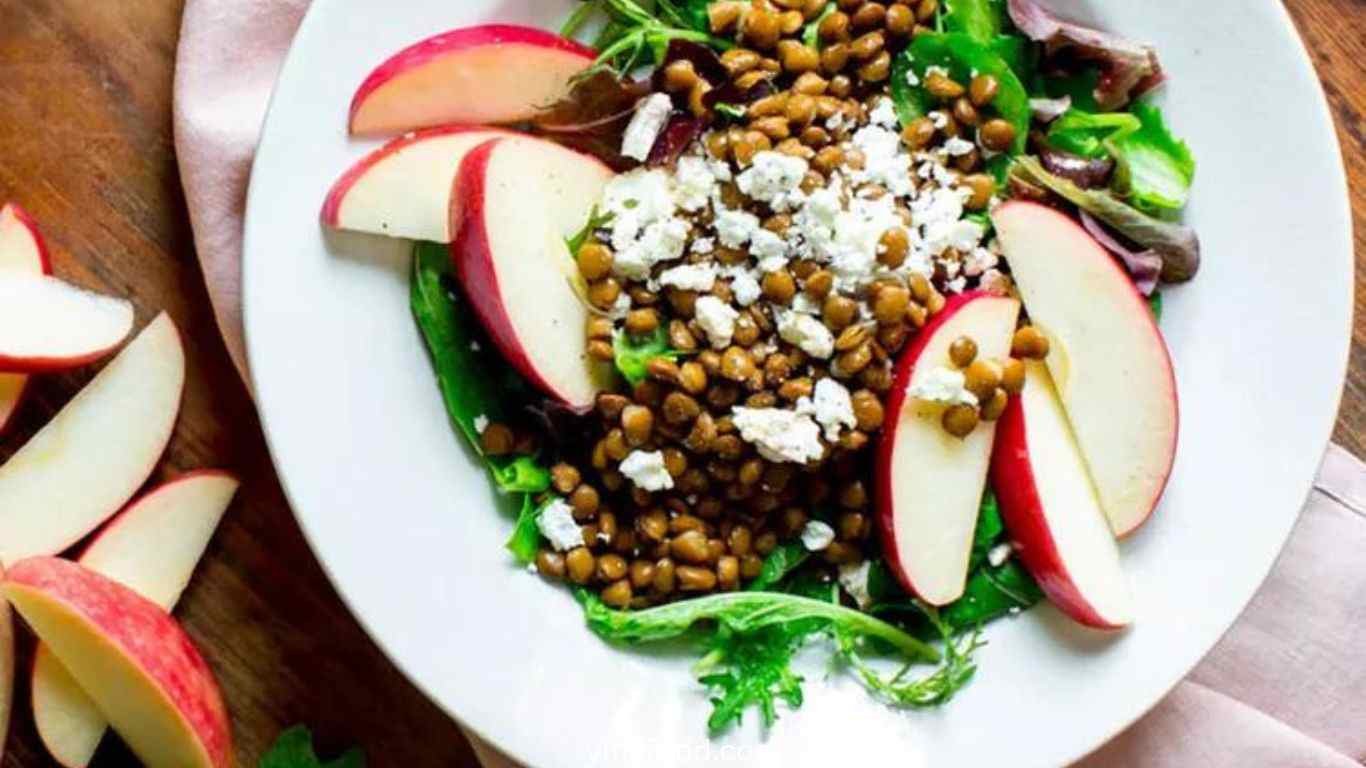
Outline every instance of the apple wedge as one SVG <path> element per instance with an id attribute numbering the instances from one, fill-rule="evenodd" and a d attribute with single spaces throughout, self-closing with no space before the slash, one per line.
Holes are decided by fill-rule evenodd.
<path id="1" fill-rule="evenodd" d="M 240 483 L 232 475 L 219 471 L 198 471 L 181 476 L 144 495 L 116 517 L 83 552 L 78 563 L 133 590 L 168 611 L 176 604 Z M 108 725 L 96 706 L 46 646 L 40 644 L 35 653 L 31 682 L 33 713 L 37 730 L 52 757 L 68 768 L 83 768 L 89 764 Z"/>
<path id="2" fill-rule="evenodd" d="M 1179 422 L 1177 388 L 1168 350 L 1148 307 L 1125 272 L 1082 227 L 1057 210 L 1029 202 L 1015 201 L 1000 205 L 992 214 L 999 240 L 1031 321 L 1051 341 L 1047 364 L 1113 532 L 1120 538 L 1133 532 L 1149 517 L 1163 493 L 1175 459 Z"/>
<path id="3" fill-rule="evenodd" d="M 350 132 L 357 135 L 389 134 L 449 123 L 508 123 L 524 120 L 569 93 L 571 78 L 593 64 L 595 52 L 569 39 L 536 28 L 494 24 L 456 29 L 415 43 L 378 66 L 362 83 L 352 101 L 349 120 Z"/>
<path id="4" fill-rule="evenodd" d="M 152 768 L 228 768 L 233 760 L 229 719 L 214 675 L 185 631 L 156 603 L 81 565 L 57 558 L 41 557 L 18 561 L 7 571 L 0 590 L 82 688 L 141 761 Z"/>
<path id="5" fill-rule="evenodd" d="M 582 332 L 589 313 L 573 282 L 577 274 L 565 240 L 583 227 L 613 172 L 595 159 L 545 141 L 522 138 L 510 141 L 495 138 L 468 153 L 454 182 L 458 197 L 451 207 L 451 230 L 458 233 L 451 247 L 453 262 L 471 305 L 505 358 L 537 388 L 580 413 L 592 409 L 596 394 L 611 385 L 611 370 L 587 356 Z"/>
<path id="6" fill-rule="evenodd" d="M 948 350 L 955 339 L 965 335 L 975 340 L 980 358 L 1003 358 L 1008 355 L 1020 308 L 1018 300 L 972 292 L 951 297 L 900 358 L 888 400 L 882 438 L 876 455 L 875 476 L 878 516 L 885 558 L 903 586 L 930 604 L 943 606 L 961 597 L 965 586 L 972 540 L 986 481 L 996 425 L 984 422 L 964 439 L 946 433 L 940 421 L 945 406 L 912 398 L 909 390 L 941 367 L 952 367 Z"/>
<path id="7" fill-rule="evenodd" d="M 125 504 L 151 473 L 170 438 L 179 408 L 184 375 L 184 357 L 177 328 L 164 313 L 156 318 L 42 429 L 0 467 L 0 562 L 9 563 L 34 555 L 58 553 L 81 539 Z"/>
<path id="8" fill-rule="evenodd" d="M 24 210 L 13 204 L 7 204 L 0 208 L 0 272 L 13 272 L 24 275 L 51 275 L 51 269 L 49 253 L 45 241 L 36 225 Z M 0 435 L 9 426 L 26 393 L 30 379 L 26 374 L 0 374 Z"/>
<path id="9" fill-rule="evenodd" d="M 516 136 L 512 132 L 472 126 L 455 125 L 424 130 L 397 138 L 364 157 L 342 175 L 329 191 L 322 208 L 321 222 L 330 228 L 444 243 L 449 243 L 455 234 L 449 230 L 453 180 L 466 154 L 475 147 L 493 138 Z"/>
<path id="10" fill-rule="evenodd" d="M 1078 623 L 1098 629 L 1121 629 L 1133 620 L 1131 588 L 1121 568 L 1118 548 L 1045 364 L 1026 360 L 1026 385 L 1021 395 L 1011 399 L 998 424 L 991 474 L 1006 528 L 1017 547 L 1019 558 L 1054 604 Z"/>
<path id="11" fill-rule="evenodd" d="M 64 370 L 86 364 L 105 356 L 126 338 L 133 325 L 134 314 L 131 303 L 83 290 L 48 275 L 25 273 L 17 271 L 0 271 L 0 371 L 30 373 Z"/>

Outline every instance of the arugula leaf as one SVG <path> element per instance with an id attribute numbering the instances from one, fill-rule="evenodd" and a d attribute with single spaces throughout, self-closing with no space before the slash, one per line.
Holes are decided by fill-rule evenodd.
<path id="1" fill-rule="evenodd" d="M 670 40 L 679 39 L 705 44 L 722 51 L 733 47 L 733 42 L 711 35 L 708 31 L 706 8 L 709 3 L 702 0 L 658 0 L 652 12 L 633 0 L 601 0 L 603 10 L 609 15 L 610 21 L 594 45 L 599 54 L 593 66 L 579 77 L 606 68 L 622 75 L 645 63 L 647 58 L 655 64 L 662 62 Z"/>
<path id="2" fill-rule="evenodd" d="M 986 561 L 989 553 L 1000 541 L 1004 533 L 1004 525 L 1000 513 L 998 502 L 992 489 L 988 487 L 984 493 L 980 506 L 969 561 L 969 572 L 974 571 Z"/>
<path id="3" fill-rule="evenodd" d="M 540 515 L 550 500 L 538 505 L 532 501 L 532 495 L 528 494 L 523 497 L 521 509 L 515 524 L 513 532 L 505 545 L 506 549 L 512 553 L 519 564 L 527 564 L 533 562 L 538 551 L 541 537 L 538 522 Z"/>
<path id="4" fill-rule="evenodd" d="M 1187 144 L 1175 138 L 1166 126 L 1161 109 L 1144 99 L 1131 105 L 1134 119 L 1142 126 L 1124 135 L 1111 137 L 1108 145 L 1117 162 L 1115 182 L 1118 190 L 1129 198 L 1138 208 L 1150 212 L 1178 211 L 1185 206 L 1195 171 L 1195 161 Z"/>
<path id="5" fill-rule="evenodd" d="M 605 227 L 613 221 L 615 214 L 611 212 L 600 212 L 598 207 L 595 203 L 590 211 L 589 217 L 583 228 L 574 235 L 566 240 L 570 254 L 576 258 L 579 251 L 588 241 L 595 231 Z"/>
<path id="6" fill-rule="evenodd" d="M 899 119 L 903 125 L 926 115 L 935 107 L 923 85 L 924 73 L 931 66 L 945 67 L 956 81 L 967 82 L 975 74 L 990 74 L 998 80 L 999 88 L 993 106 L 1001 117 L 1011 123 L 1016 129 L 1016 138 L 1010 154 L 1024 153 L 1032 114 L 1026 90 L 1009 63 L 989 45 L 963 33 L 927 33 L 916 36 L 912 42 L 894 61 L 890 90 Z M 922 85 L 912 86 L 908 78 L 912 72 Z"/>
<path id="7" fill-rule="evenodd" d="M 1072 108 L 1051 123 L 1047 135 L 1048 143 L 1058 149 L 1087 158 L 1103 157 L 1107 152 L 1105 140 L 1114 140 L 1139 130 L 1141 126 L 1139 118 L 1129 113 L 1094 113 Z"/>
<path id="8" fill-rule="evenodd" d="M 624 332 L 618 332 L 613 339 L 614 363 L 617 369 L 633 387 L 648 376 L 648 363 L 657 358 L 676 359 L 681 353 L 670 348 L 666 330 L 661 326 L 647 336 L 635 338 Z"/>
<path id="9" fill-rule="evenodd" d="M 1025 609 L 1043 600 L 1043 594 L 1035 581 L 1021 565 L 1012 559 L 1007 561 L 998 568 L 985 564 L 971 574 L 962 597 L 941 610 L 941 618 L 949 626 L 957 630 L 966 630 L 978 627 L 1009 614 L 1012 609 Z"/>
<path id="10" fill-rule="evenodd" d="M 352 749 L 335 760 L 325 763 L 316 755 L 312 741 L 312 734 L 306 726 L 299 725 L 286 730 L 280 735 L 275 743 L 259 762 L 259 768 L 364 768 L 366 764 L 364 755 L 359 749 Z"/>
<path id="11" fill-rule="evenodd" d="M 836 2 L 828 2 L 819 15 L 806 24 L 803 30 L 802 39 L 805 46 L 819 50 L 821 47 L 821 42 L 819 34 L 819 27 L 822 22 L 836 10 Z"/>
<path id="12" fill-rule="evenodd" d="M 495 480 L 501 489 L 508 492 L 537 493 L 544 491 L 550 486 L 550 472 L 530 456 L 518 456 L 504 464 L 490 462 L 490 468 Z"/>
<path id="13" fill-rule="evenodd" d="M 778 545 L 765 558 L 759 574 L 746 588 L 750 591 L 766 591 L 775 587 L 810 557 L 810 552 L 798 541 Z"/>
<path id="14" fill-rule="evenodd" d="M 481 416 L 492 421 L 505 421 L 514 408 L 528 397 L 526 386 L 495 351 L 469 310 L 454 283 L 447 246 L 421 241 L 415 246 L 410 297 L 411 310 L 428 349 L 449 418 L 477 453 L 483 454 L 475 421 Z"/>

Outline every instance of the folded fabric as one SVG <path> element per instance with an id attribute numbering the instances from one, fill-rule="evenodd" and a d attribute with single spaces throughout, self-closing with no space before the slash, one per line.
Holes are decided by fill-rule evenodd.
<path id="1" fill-rule="evenodd" d="M 1147 716 L 1078 765 L 1084 768 L 1351 768 L 1366 760 L 1366 589 L 1366 569 L 1358 566 L 1366 545 L 1366 466 L 1335 445 L 1329 449 L 1315 490 L 1279 563 L 1241 619 L 1198 668 Z M 275 75 L 308 3 L 304 0 L 189 0 L 185 9 L 175 83 L 175 142 L 198 252 L 222 333 L 239 371 L 247 375 L 241 328 L 240 273 L 242 218 L 250 163 Z M 487 768 L 508 768 L 512 764 L 475 738 L 475 750 Z"/>

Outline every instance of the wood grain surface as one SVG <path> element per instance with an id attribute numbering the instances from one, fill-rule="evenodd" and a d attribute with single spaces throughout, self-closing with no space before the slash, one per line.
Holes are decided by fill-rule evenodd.
<path id="1" fill-rule="evenodd" d="M 308 722 L 326 751 L 361 744 L 375 766 L 475 766 L 474 757 L 456 727 L 396 672 L 351 618 L 308 549 L 285 503 L 251 405 L 218 336 L 195 256 L 174 159 L 171 129 L 171 87 L 181 3 L 173 0 L 0 0 L 0 199 L 18 202 L 40 222 L 53 250 L 57 275 L 90 288 L 133 299 L 142 323 L 164 308 L 177 320 L 187 341 L 188 377 L 180 423 L 157 479 L 200 467 L 223 467 L 239 473 L 245 483 L 177 612 L 217 670 L 233 715 L 240 765 L 251 766 L 283 727 Z M 1334 113 L 1351 182 L 1355 222 L 1357 309 L 1351 364 L 1335 439 L 1359 455 L 1366 455 L 1366 322 L 1363 259 L 1366 254 L 1366 8 L 1364 0 L 1286 0 L 1316 63 Z M 11 435 L 0 442 L 0 461 L 47 421 L 93 374 L 84 371 L 42 379 Z M 50 766 L 29 716 L 27 681 L 21 678 L 5 766 Z M 97 767 L 137 764 L 110 738 L 95 761 Z M 19 668 L 25 671 L 31 647 L 24 643 Z"/>

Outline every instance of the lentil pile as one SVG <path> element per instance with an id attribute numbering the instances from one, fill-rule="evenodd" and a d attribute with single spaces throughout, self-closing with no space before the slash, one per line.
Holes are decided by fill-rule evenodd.
<path id="1" fill-rule="evenodd" d="M 992 110 L 999 83 L 988 74 L 957 83 L 941 68 L 929 67 L 923 83 L 938 108 L 901 129 L 887 90 L 893 56 L 935 16 L 938 1 L 839 0 L 831 11 L 824 0 L 754 0 L 710 4 L 710 29 L 737 44 L 719 57 L 729 83 L 706 79 L 686 57 L 669 62 L 626 133 L 653 141 L 664 116 L 676 108 L 710 120 L 712 125 L 668 167 L 638 167 L 612 180 L 600 208 L 611 217 L 575 253 L 585 299 L 595 310 L 584 331 L 589 356 L 610 364 L 618 346 L 661 337 L 672 351 L 649 360 L 645 377 L 627 391 L 601 393 L 597 400 L 587 455 L 552 467 L 555 500 L 541 513 L 540 528 L 548 542 L 534 563 L 544 577 L 595 587 L 610 607 L 643 607 L 698 593 L 737 589 L 759 574 L 764 556 L 784 541 L 799 540 L 846 583 L 872 554 L 871 446 L 887 419 L 883 399 L 893 384 L 895 358 L 954 294 L 975 288 L 1005 295 L 1013 290 L 982 216 L 995 201 L 996 183 L 983 164 L 1016 141 L 1015 127 Z M 959 438 L 997 417 L 1024 383 L 1020 361 L 980 359 L 974 339 L 963 337 L 953 343 L 952 362 L 915 396 L 945 403 L 943 428 Z M 771 92 L 720 117 L 706 94 L 727 85 L 746 92 L 763 83 Z M 518 440 L 506 426 L 493 423 L 481 433 L 490 456 L 516 451 Z M 1027 326 L 1014 338 L 1013 356 L 1042 358 L 1048 340 Z"/>

